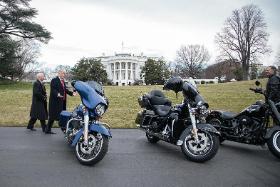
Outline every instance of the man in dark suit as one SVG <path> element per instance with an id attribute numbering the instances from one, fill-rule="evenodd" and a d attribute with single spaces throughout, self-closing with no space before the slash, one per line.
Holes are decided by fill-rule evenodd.
<path id="1" fill-rule="evenodd" d="M 66 88 L 66 86 L 64 80 L 65 75 L 65 71 L 61 70 L 58 71 L 58 76 L 54 78 L 51 80 L 50 89 L 49 108 L 49 118 L 46 130 L 45 131 L 46 134 L 55 134 L 55 133 L 51 131 L 52 126 L 54 122 L 59 120 L 59 116 L 62 110 L 66 110 L 66 108 L 67 94 L 71 96 L 75 95 L 75 91 L 74 93 Z"/>
<path id="2" fill-rule="evenodd" d="M 27 129 L 31 129 L 29 130 L 34 131 L 37 129 L 34 129 L 34 125 L 37 119 L 39 119 L 41 123 L 42 130 L 44 133 L 46 126 L 45 119 L 46 121 L 48 117 L 47 108 L 47 96 L 45 87 L 43 83 L 42 82 L 44 79 L 44 74 L 42 73 L 38 73 L 36 82 L 34 82 L 33 87 L 33 92 L 31 109 L 30 114 L 30 119 L 28 124 Z"/>

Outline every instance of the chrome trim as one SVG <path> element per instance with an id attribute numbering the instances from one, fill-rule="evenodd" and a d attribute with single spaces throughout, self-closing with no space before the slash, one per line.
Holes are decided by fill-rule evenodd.
<path id="1" fill-rule="evenodd" d="M 183 141 L 182 140 L 178 140 L 176 144 L 178 146 L 179 146 L 183 145 Z"/>

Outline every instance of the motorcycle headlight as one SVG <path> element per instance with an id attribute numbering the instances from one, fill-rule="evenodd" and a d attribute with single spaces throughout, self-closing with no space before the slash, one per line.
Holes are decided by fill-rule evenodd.
<path id="1" fill-rule="evenodd" d="M 95 113 L 99 116 L 102 116 L 105 112 L 105 105 L 101 104 L 98 104 L 95 109 Z"/>

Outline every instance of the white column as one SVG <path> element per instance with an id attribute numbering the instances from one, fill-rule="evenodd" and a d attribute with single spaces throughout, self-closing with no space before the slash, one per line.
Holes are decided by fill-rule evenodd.
<path id="1" fill-rule="evenodd" d="M 141 79 L 140 78 L 138 75 L 138 64 L 135 64 L 135 79 L 139 79 L 137 78 Z"/>
<path id="2" fill-rule="evenodd" d="M 120 62 L 119 65 L 119 79 L 121 82 L 122 78 L 122 73 L 121 75 L 122 71 L 121 73 L 122 69 L 122 62 Z"/>
<path id="3" fill-rule="evenodd" d="M 117 81 L 116 80 L 116 72 L 115 74 L 116 70 L 116 64 L 117 63 L 113 62 L 114 69 L 113 74 L 113 82 Z"/>
<path id="4" fill-rule="evenodd" d="M 125 77 L 126 85 L 128 84 L 128 62 L 126 62 L 125 65 L 125 71 L 126 69 L 125 73 Z"/>
<path id="5" fill-rule="evenodd" d="M 131 73 L 130 78 L 131 80 L 135 81 L 133 77 L 133 63 L 131 61 L 130 66 L 130 75 Z"/>

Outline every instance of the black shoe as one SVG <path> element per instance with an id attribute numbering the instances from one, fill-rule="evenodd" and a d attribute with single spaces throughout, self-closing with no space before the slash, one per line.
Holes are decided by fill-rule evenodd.
<path id="1" fill-rule="evenodd" d="M 47 128 L 45 127 L 47 126 L 42 126 L 42 132 L 45 132 Z"/>
<path id="2" fill-rule="evenodd" d="M 27 129 L 31 130 L 32 131 L 36 131 L 36 129 L 27 127 Z"/>
<path id="3" fill-rule="evenodd" d="M 57 134 L 54 132 L 50 131 L 46 131 L 45 134 Z"/>

